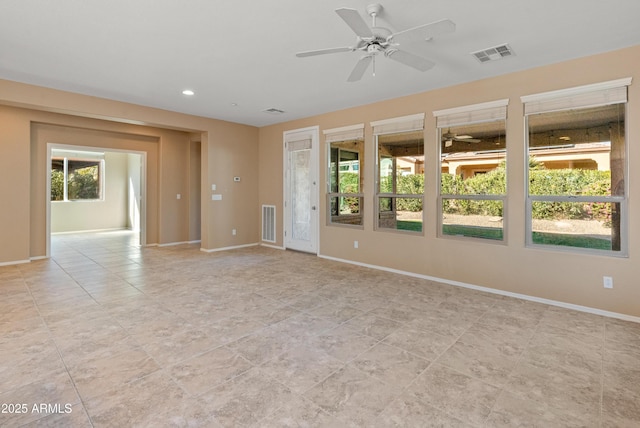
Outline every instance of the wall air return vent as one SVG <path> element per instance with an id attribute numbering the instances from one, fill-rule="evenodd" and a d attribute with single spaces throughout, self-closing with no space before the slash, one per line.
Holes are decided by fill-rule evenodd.
<path id="1" fill-rule="evenodd" d="M 276 207 L 273 205 L 262 205 L 262 241 L 276 243 Z"/>
<path id="2" fill-rule="evenodd" d="M 470 53 L 480 62 L 483 63 L 502 59 L 510 57 L 516 55 L 508 44 L 501 45 L 485 49 Z"/>
<path id="3" fill-rule="evenodd" d="M 284 111 L 276 108 L 269 108 L 262 111 L 269 114 L 277 115 L 285 113 Z"/>

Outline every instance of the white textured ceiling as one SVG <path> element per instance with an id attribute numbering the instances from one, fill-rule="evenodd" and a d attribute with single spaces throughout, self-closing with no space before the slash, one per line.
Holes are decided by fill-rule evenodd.
<path id="1" fill-rule="evenodd" d="M 0 78 L 218 119 L 259 126 L 286 121 L 570 59 L 640 44 L 640 0 L 389 0 L 381 2 L 384 8 L 377 24 L 394 32 L 446 18 L 456 22 L 456 32 L 401 48 L 436 61 L 436 67 L 423 73 L 383 57 L 376 60 L 376 76 L 367 71 L 361 81 L 349 84 L 346 79 L 362 53 L 351 52 L 296 59 L 295 52 L 354 45 L 355 35 L 333 10 L 340 7 L 356 8 L 369 23 L 365 8 L 371 1 L 347 0 L 0 0 Z M 508 42 L 517 56 L 483 65 L 469 53 Z M 280 116 L 262 112 L 270 107 L 286 111 Z M 197 95 L 188 98 L 180 93 L 185 88 L 193 89 Z"/>

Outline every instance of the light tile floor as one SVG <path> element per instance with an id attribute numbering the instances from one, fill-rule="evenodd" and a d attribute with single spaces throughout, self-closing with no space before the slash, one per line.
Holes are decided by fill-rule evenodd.
<path id="1" fill-rule="evenodd" d="M 60 235 L 53 238 L 53 259 L 0 268 L 0 426 L 108 426 L 309 427 L 540 426 L 640 426 L 640 324 L 636 324 L 325 260 L 309 255 L 258 247 L 208 254 L 193 246 L 139 249 L 132 233 L 116 232 L 101 234 Z"/>

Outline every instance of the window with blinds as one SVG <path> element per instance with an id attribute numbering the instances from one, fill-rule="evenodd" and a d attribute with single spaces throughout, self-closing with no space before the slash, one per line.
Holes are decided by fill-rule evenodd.
<path id="1" fill-rule="evenodd" d="M 623 256 L 627 254 L 627 172 L 626 117 L 627 89 L 631 82 L 629 78 L 522 97 L 526 121 L 528 165 L 527 174 L 527 245 L 558 249 L 575 250 Z"/>
<path id="2" fill-rule="evenodd" d="M 363 206 L 364 196 L 362 192 L 364 151 L 365 151 L 364 136 L 364 124 L 355 125 L 327 130 L 323 131 L 327 148 L 328 163 L 327 168 L 327 224 L 332 225 L 340 225 L 363 226 Z"/>
<path id="3" fill-rule="evenodd" d="M 438 130 L 440 167 L 438 202 L 438 228 L 440 236 L 476 238 L 505 242 L 506 168 L 506 124 L 508 99 L 458 107 L 434 112 Z"/>
<path id="4" fill-rule="evenodd" d="M 423 233 L 424 172 L 425 165 L 424 148 L 424 114 L 419 114 L 371 122 L 376 146 L 376 199 L 375 203 L 376 215 L 376 230 L 397 230 L 406 232 Z"/>

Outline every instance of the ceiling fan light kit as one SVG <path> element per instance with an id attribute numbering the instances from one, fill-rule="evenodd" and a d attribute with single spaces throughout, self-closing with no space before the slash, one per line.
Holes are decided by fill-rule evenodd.
<path id="1" fill-rule="evenodd" d="M 429 40 L 438 35 L 455 31 L 455 24 L 447 19 L 426 24 L 393 33 L 388 29 L 376 26 L 376 18 L 383 9 L 382 5 L 375 3 L 367 6 L 366 11 L 372 19 L 371 28 L 356 9 L 346 8 L 339 8 L 335 11 L 358 37 L 355 46 L 323 49 L 296 53 L 296 57 L 304 57 L 328 54 L 359 51 L 364 54 L 356 64 L 348 78 L 347 82 L 355 82 L 361 79 L 371 63 L 373 63 L 373 75 L 375 75 L 375 57 L 380 54 L 395 61 L 420 71 L 426 71 L 435 66 L 435 62 L 398 48 L 402 43 Z"/>

